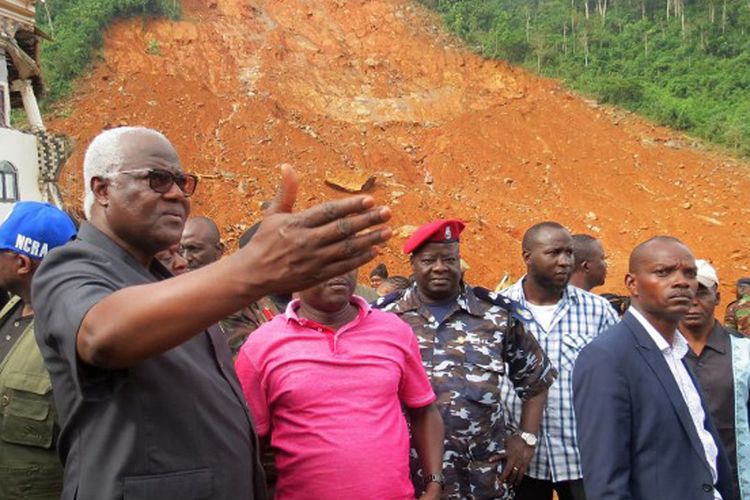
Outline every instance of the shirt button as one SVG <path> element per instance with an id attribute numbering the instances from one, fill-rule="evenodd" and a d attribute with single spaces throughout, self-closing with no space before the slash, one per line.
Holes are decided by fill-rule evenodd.
<path id="1" fill-rule="evenodd" d="M 702 485 L 703 490 L 706 492 L 712 492 L 713 490 L 713 486 L 707 483 L 706 483 Z"/>

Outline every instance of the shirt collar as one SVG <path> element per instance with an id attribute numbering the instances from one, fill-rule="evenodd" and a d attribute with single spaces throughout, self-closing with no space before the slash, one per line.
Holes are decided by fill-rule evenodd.
<path id="1" fill-rule="evenodd" d="M 726 335 L 722 335 L 721 327 L 718 321 L 716 321 L 706 342 L 705 347 L 710 348 L 720 354 L 726 354 L 729 347 L 729 337 Z"/>
<path id="2" fill-rule="evenodd" d="M 655 343 L 657 347 L 662 353 L 666 354 L 671 351 L 680 359 L 686 355 L 689 349 L 689 344 L 682 334 L 677 329 L 671 346 L 667 341 L 642 314 L 635 306 L 631 306 L 629 310 L 636 319 L 643 327 Z"/>
<path id="3" fill-rule="evenodd" d="M 139 261 L 99 229 L 87 221 L 83 221 L 75 238 L 98 247 L 107 253 L 118 258 L 140 273 L 151 278 L 165 279 L 174 276 L 154 257 L 148 270 L 143 267 Z"/>
<path id="4" fill-rule="evenodd" d="M 568 284 L 563 290 L 562 296 L 558 304 L 565 303 L 569 301 L 578 304 L 581 299 L 581 295 L 584 291 L 572 285 Z M 518 301 L 525 305 L 529 303 L 525 296 L 525 292 L 523 288 L 523 283 L 528 275 L 524 275 L 511 287 L 517 289 L 519 299 Z"/>
<path id="5" fill-rule="evenodd" d="M 284 314 L 287 322 L 293 321 L 301 326 L 305 326 L 307 322 L 304 318 L 300 318 L 297 313 L 301 301 L 298 298 L 293 300 L 288 304 Z M 357 323 L 365 316 L 371 313 L 372 309 L 365 299 L 354 294 L 351 298 L 350 303 L 354 304 L 358 309 L 358 314 L 355 320 Z"/>
<path id="6" fill-rule="evenodd" d="M 474 293 L 472 287 L 461 282 L 459 294 L 455 301 L 459 309 L 463 310 L 472 315 L 482 317 L 484 316 L 484 312 L 481 307 L 481 303 Z M 415 282 L 411 287 L 407 289 L 393 312 L 401 313 L 418 310 L 422 307 L 427 307 L 420 298 Z"/>

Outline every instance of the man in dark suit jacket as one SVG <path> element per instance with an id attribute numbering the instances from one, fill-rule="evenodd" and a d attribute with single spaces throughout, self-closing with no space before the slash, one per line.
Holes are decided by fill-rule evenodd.
<path id="1" fill-rule="evenodd" d="M 695 262 L 690 250 L 676 238 L 657 236 L 633 249 L 625 282 L 632 298 L 632 306 L 623 319 L 585 347 L 578 358 L 573 375 L 574 402 L 586 493 L 589 500 L 631 499 L 656 500 L 727 500 L 735 498 L 728 461 L 718 445 L 718 437 L 709 417 L 697 384 L 681 358 L 687 353 L 687 342 L 677 330 L 678 321 L 688 310 L 697 287 Z"/>

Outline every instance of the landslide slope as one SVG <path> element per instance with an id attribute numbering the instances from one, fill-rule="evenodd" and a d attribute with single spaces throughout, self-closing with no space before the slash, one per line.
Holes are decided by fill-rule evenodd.
<path id="1" fill-rule="evenodd" d="M 276 166 L 284 161 L 295 165 L 303 178 L 299 207 L 343 195 L 324 184 L 325 176 L 368 172 L 377 178 L 371 193 L 394 209 L 394 227 L 404 229 L 438 217 L 459 217 L 469 224 L 462 247 L 470 281 L 492 287 L 505 271 L 521 275 L 520 238 L 527 226 L 545 219 L 557 220 L 577 232 L 589 232 L 602 238 L 610 258 L 610 277 L 606 289 L 620 290 L 628 253 L 634 244 L 656 234 L 668 233 L 684 239 L 698 256 L 712 259 L 724 280 L 726 296 L 734 295 L 728 282 L 747 272 L 750 249 L 747 166 L 729 157 L 691 147 L 690 140 L 620 111 L 602 107 L 567 92 L 558 82 L 542 79 L 500 62 L 483 60 L 443 33 L 438 19 L 413 2 L 401 0 L 185 0 L 183 21 L 132 21 L 116 23 L 109 31 L 101 59 L 71 97 L 48 120 L 52 129 L 74 136 L 78 146 L 60 179 L 67 203 L 80 206 L 83 147 L 103 128 L 125 124 L 142 124 L 163 130 L 177 147 L 186 168 L 203 175 L 192 211 L 216 218 L 229 244 L 260 216 L 259 202 L 272 197 L 279 176 Z M 397 236 L 384 251 L 383 260 L 394 270 L 408 274 L 408 264 L 400 252 L 403 236 Z"/>

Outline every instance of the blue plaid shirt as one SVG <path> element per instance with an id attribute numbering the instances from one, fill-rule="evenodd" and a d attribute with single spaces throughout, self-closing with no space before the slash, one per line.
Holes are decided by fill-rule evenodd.
<path id="1" fill-rule="evenodd" d="M 533 318 L 526 323 L 527 330 L 533 334 L 559 373 L 558 378 L 549 389 L 547 402 L 542 421 L 537 449 L 527 472 L 530 477 L 556 482 L 580 479 L 583 475 L 579 456 L 573 403 L 572 376 L 574 365 L 580 351 L 597 335 L 620 320 L 607 300 L 603 298 L 568 284 L 554 313 L 550 328 L 548 332 Z M 510 384 L 505 383 L 500 390 L 511 420 L 516 427 L 521 414 L 521 403 Z M 501 294 L 527 307 L 527 303 L 522 285 L 524 277 Z"/>

